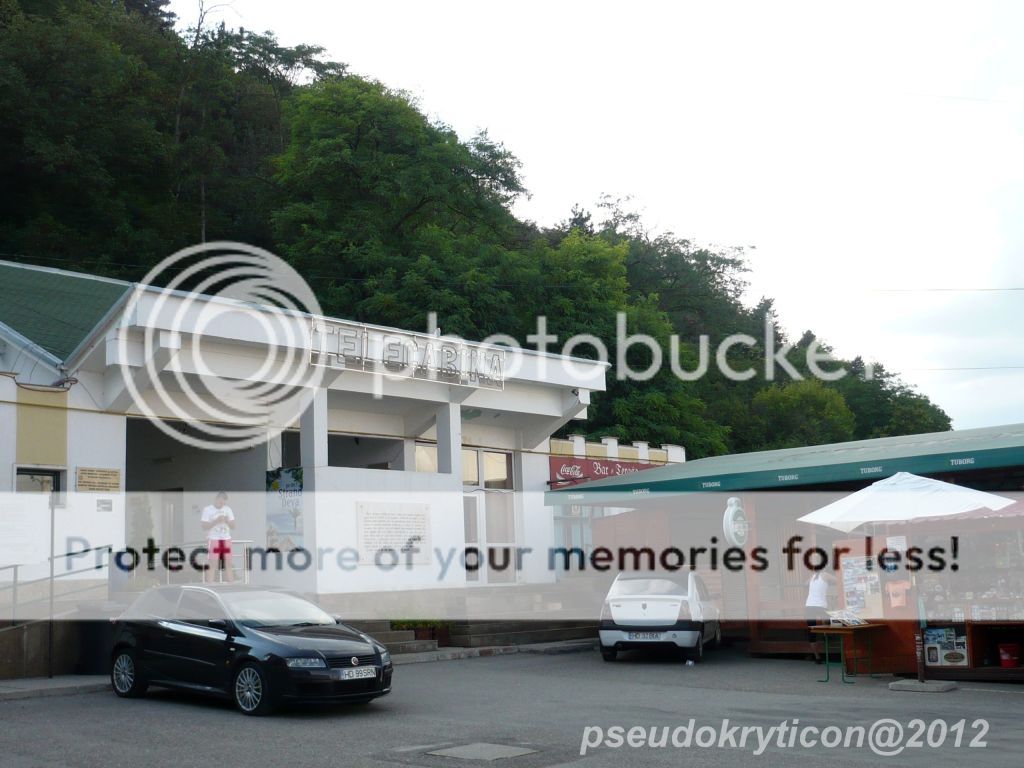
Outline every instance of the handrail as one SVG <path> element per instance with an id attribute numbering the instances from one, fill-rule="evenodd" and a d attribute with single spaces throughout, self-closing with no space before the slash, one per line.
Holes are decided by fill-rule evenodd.
<path id="1" fill-rule="evenodd" d="M 41 565 L 40 563 L 0 566 L 0 571 L 13 570 L 13 578 L 10 584 L 0 584 L 0 594 L 11 591 L 11 621 L 17 622 L 18 606 L 38 603 L 49 598 L 37 598 L 26 601 L 18 601 L 19 589 L 37 584 L 50 582 L 52 577 L 46 576 L 25 580 L 19 578 L 19 569 L 26 566 Z M 251 548 L 255 541 L 250 539 L 233 539 L 231 543 L 239 545 L 237 551 L 233 547 L 231 555 L 231 569 L 233 573 L 240 570 L 244 584 L 250 584 L 251 562 Z M 109 557 L 114 551 L 113 545 L 103 545 L 65 553 L 48 557 L 45 562 L 54 562 L 95 552 L 105 552 Z M 109 561 L 74 570 L 67 570 L 52 576 L 53 582 L 61 578 L 110 568 L 111 564 Z M 207 540 L 170 545 L 165 548 L 176 547 L 186 550 L 190 548 L 198 549 L 207 546 Z M 96 589 L 95 585 L 85 588 L 68 591 L 62 594 L 69 595 Z M 165 574 L 165 583 L 170 584 L 172 571 L 164 568 Z M 221 571 L 217 569 L 218 581 L 223 579 Z M 239 556 L 242 560 L 240 569 L 236 562 Z"/>
<path id="2" fill-rule="evenodd" d="M 14 576 L 10 584 L 0 585 L 0 593 L 11 591 L 12 595 L 11 606 L 11 621 L 16 623 L 19 603 L 18 596 L 19 589 L 29 585 L 50 582 L 52 577 L 48 576 L 25 580 L 19 579 L 19 569 L 26 566 L 37 565 L 41 563 L 28 563 L 2 566 L 0 570 L 13 570 Z M 44 562 L 51 563 L 63 558 L 78 556 L 96 551 L 104 551 L 109 554 L 113 552 L 113 545 L 103 545 L 61 555 L 54 555 L 47 558 Z M 53 581 L 63 577 L 109 568 L 109 562 L 95 565 L 81 569 L 65 571 L 52 576 Z M 26 605 L 38 602 L 48 598 L 39 598 L 27 601 L 21 601 L 20 605 Z M 65 594 L 75 594 L 87 590 L 81 589 L 63 593 Z"/>
<path id="3" fill-rule="evenodd" d="M 233 546 L 231 554 L 232 562 L 231 568 L 233 573 L 237 570 L 241 571 L 244 584 L 250 584 L 251 562 L 251 547 L 255 544 L 255 540 L 247 539 L 231 539 L 231 545 L 240 545 L 237 549 Z M 177 547 L 187 551 L 206 547 L 209 540 L 204 539 L 200 541 L 183 542 L 178 544 L 165 545 L 165 548 Z M 242 557 L 242 564 L 239 570 L 234 563 L 237 557 Z M 171 571 L 166 570 L 165 584 L 170 584 Z M 217 569 L 218 579 L 222 580 L 220 569 Z"/>

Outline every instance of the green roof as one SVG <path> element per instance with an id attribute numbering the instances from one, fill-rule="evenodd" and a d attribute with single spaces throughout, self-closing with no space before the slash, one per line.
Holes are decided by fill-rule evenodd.
<path id="1" fill-rule="evenodd" d="M 131 284 L 126 282 L 0 260 L 0 322 L 35 344 L 61 362 L 66 361 L 71 354 L 127 294 Z"/>
<path id="2" fill-rule="evenodd" d="M 1024 423 L 976 429 L 882 438 L 789 449 L 737 454 L 696 460 L 550 491 L 546 495 L 546 504 L 607 504 L 656 493 L 719 492 L 782 488 L 864 481 L 872 482 L 902 471 L 918 474 L 938 474 L 959 471 L 1024 466 Z"/>

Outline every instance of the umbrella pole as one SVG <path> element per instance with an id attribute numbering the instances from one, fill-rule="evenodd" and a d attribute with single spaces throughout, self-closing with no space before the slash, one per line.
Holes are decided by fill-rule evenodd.
<path id="1" fill-rule="evenodd" d="M 916 582 L 916 572 L 911 574 L 911 579 L 915 596 L 917 601 L 918 615 L 918 624 L 915 635 L 915 650 L 917 662 L 917 674 L 919 682 L 925 682 L 926 669 L 924 653 L 923 630 L 926 625 L 926 619 L 923 598 L 918 594 Z"/>

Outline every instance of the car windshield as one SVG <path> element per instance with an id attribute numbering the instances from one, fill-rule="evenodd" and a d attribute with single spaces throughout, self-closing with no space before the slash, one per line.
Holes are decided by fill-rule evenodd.
<path id="1" fill-rule="evenodd" d="M 678 583 L 669 579 L 657 578 L 629 578 L 625 579 L 619 579 L 612 585 L 609 595 L 613 597 L 667 595 L 682 596 L 687 594 L 687 590 Z"/>
<path id="2" fill-rule="evenodd" d="M 222 592 L 221 597 L 235 620 L 252 627 L 310 625 L 332 625 L 336 623 L 332 617 L 316 605 L 299 597 L 283 593 L 265 592 L 240 592 Z"/>

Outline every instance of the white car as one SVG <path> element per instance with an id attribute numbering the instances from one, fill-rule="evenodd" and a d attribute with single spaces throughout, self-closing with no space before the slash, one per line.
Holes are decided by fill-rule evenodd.
<path id="1" fill-rule="evenodd" d="M 604 661 L 614 661 L 619 650 L 665 647 L 675 647 L 682 650 L 694 661 L 702 660 L 705 645 L 718 645 L 721 639 L 720 612 L 700 577 L 693 572 L 665 574 L 640 573 L 619 573 L 611 587 L 603 605 L 599 627 L 600 649 Z"/>

